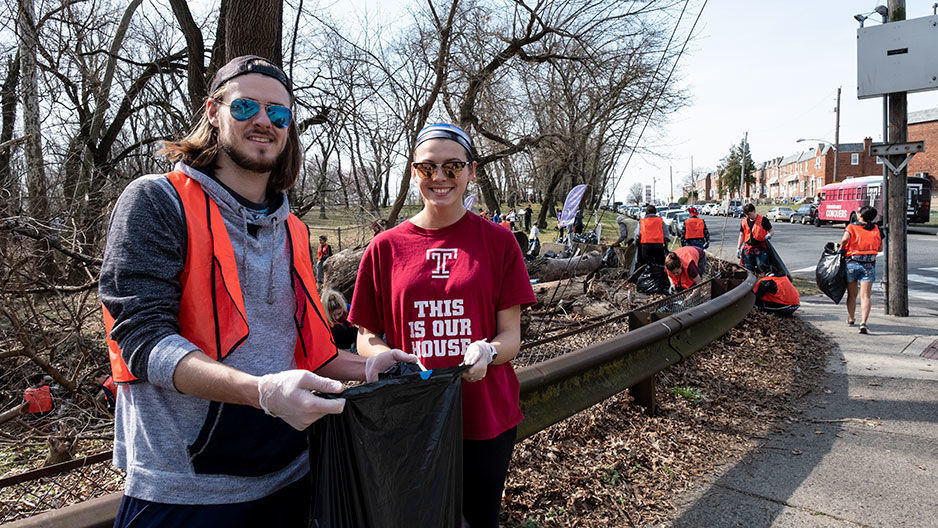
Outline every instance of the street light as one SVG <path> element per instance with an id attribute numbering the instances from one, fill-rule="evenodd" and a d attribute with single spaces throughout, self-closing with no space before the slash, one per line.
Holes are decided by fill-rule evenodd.
<path id="1" fill-rule="evenodd" d="M 814 138 L 802 138 L 797 140 L 797 142 L 815 141 L 816 142 L 825 143 L 831 146 L 835 153 L 833 176 L 833 181 L 836 183 L 838 179 L 839 151 L 838 146 L 831 142 L 826 140 Z"/>

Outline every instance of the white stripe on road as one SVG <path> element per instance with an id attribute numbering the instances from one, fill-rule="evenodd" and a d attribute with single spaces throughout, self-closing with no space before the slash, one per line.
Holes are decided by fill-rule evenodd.
<path id="1" fill-rule="evenodd" d="M 790 273 L 799 273 L 811 271 L 816 271 L 816 266 L 809 266 L 811 267 L 807 267 L 799 269 L 794 270 L 790 270 Z"/>
<path id="2" fill-rule="evenodd" d="M 908 274 L 907 276 L 909 281 L 917 282 L 922 283 L 938 286 L 938 278 L 915 274 Z"/>
<path id="3" fill-rule="evenodd" d="M 928 291 L 913 289 L 908 289 L 908 296 L 929 301 L 938 302 L 938 293 Z M 881 282 L 878 281 L 874 283 L 872 290 L 878 293 L 883 293 L 884 290 Z"/>
<path id="4" fill-rule="evenodd" d="M 928 268 L 920 268 L 921 270 L 926 271 L 931 271 L 938 272 L 938 267 L 930 267 Z"/>

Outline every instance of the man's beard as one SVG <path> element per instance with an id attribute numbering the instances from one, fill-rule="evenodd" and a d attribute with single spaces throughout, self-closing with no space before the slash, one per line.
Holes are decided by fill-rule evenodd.
<path id="1" fill-rule="evenodd" d="M 236 149 L 231 143 L 219 137 L 219 145 L 222 149 L 234 163 L 245 170 L 257 173 L 266 173 L 270 172 L 278 165 L 280 155 L 272 160 L 260 159 L 253 159 L 244 154 L 243 152 Z"/>

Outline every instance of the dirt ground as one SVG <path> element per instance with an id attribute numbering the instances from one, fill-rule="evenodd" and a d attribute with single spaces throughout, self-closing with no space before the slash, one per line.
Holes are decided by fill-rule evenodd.
<path id="1" fill-rule="evenodd" d="M 815 388 L 832 343 L 812 327 L 796 317 L 780 318 L 753 310 L 742 324 L 686 361 L 660 373 L 657 379 L 659 414 L 649 418 L 643 408 L 632 404 L 626 391 L 526 439 L 517 445 L 506 486 L 502 523 L 509 528 L 645 526 L 664 524 L 676 513 L 671 500 L 717 466 L 742 457 L 763 439 L 767 432 L 798 420 L 800 401 Z"/>

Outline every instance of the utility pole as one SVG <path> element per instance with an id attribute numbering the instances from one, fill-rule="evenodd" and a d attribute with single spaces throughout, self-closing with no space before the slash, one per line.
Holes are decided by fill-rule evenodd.
<path id="1" fill-rule="evenodd" d="M 673 168 L 670 164 L 669 167 L 669 203 L 674 202 L 673 187 Z"/>
<path id="2" fill-rule="evenodd" d="M 835 123 L 835 143 L 834 147 L 835 153 L 833 171 L 833 182 L 838 182 L 838 175 L 839 157 L 840 153 L 839 148 L 839 134 L 840 112 L 840 105 L 841 87 L 838 87 L 837 94 L 835 112 L 836 116 Z"/>
<path id="3" fill-rule="evenodd" d="M 693 190 L 691 191 L 692 195 L 697 192 L 696 189 L 697 189 L 696 184 L 696 178 L 694 174 L 693 167 L 693 156 L 691 156 L 690 159 L 690 170 L 691 178 L 690 178 L 693 186 Z M 699 193 L 697 197 L 699 198 Z M 695 202 L 696 204 L 696 199 Z"/>
<path id="4" fill-rule="evenodd" d="M 744 194 L 745 184 L 745 169 L 746 155 L 748 151 L 748 131 L 744 132 L 744 137 L 743 144 L 741 150 L 741 157 L 740 164 L 741 166 L 739 196 L 740 202 L 742 202 Z"/>
<path id="5" fill-rule="evenodd" d="M 887 262 L 888 273 L 890 280 L 888 298 L 891 314 L 900 317 L 909 316 L 908 303 L 906 231 L 907 217 L 907 170 L 903 167 L 901 171 L 892 174 L 890 178 L 886 207 L 888 209 L 887 242 L 890 247 Z M 903 143 L 907 141 L 907 92 L 896 92 L 888 95 L 889 118 L 889 144 Z M 905 20 L 905 0 L 888 0 L 888 22 Z M 905 156 L 890 156 L 891 163 L 895 166 L 901 164 Z"/>

